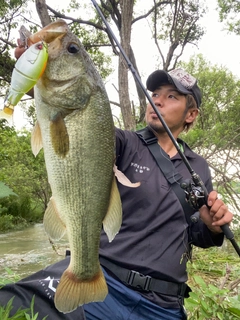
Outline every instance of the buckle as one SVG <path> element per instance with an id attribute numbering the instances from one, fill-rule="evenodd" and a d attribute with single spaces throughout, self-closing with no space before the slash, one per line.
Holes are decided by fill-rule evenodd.
<path id="1" fill-rule="evenodd" d="M 149 138 L 146 140 L 145 141 L 147 145 L 150 145 L 157 142 L 157 138 L 155 136 L 151 138 Z"/>
<path id="2" fill-rule="evenodd" d="M 152 278 L 150 276 L 146 276 L 141 274 L 140 273 L 133 270 L 130 270 L 127 279 L 127 284 L 129 284 L 131 286 L 144 290 L 149 291 L 149 289 L 151 281 Z"/>

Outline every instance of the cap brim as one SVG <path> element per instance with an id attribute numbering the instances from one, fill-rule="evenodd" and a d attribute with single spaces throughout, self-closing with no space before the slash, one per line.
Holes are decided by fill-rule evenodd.
<path id="1" fill-rule="evenodd" d="M 168 84 L 172 84 L 175 85 L 178 91 L 184 94 L 192 94 L 192 92 L 186 89 L 178 80 L 171 77 L 168 73 L 163 70 L 155 70 L 148 78 L 146 84 L 148 90 L 152 92 L 162 85 Z"/>

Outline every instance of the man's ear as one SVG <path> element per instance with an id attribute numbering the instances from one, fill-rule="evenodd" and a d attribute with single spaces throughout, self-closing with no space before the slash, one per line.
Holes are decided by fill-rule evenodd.
<path id="1" fill-rule="evenodd" d="M 194 121 L 198 115 L 199 113 L 199 109 L 195 108 L 193 109 L 188 110 L 187 114 L 186 115 L 186 120 L 185 118 L 186 123 L 190 123 L 194 122 Z"/>

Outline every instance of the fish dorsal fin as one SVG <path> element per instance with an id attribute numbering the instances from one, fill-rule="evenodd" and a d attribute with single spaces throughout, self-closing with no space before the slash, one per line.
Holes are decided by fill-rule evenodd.
<path id="1" fill-rule="evenodd" d="M 31 145 L 32 151 L 35 157 L 36 157 L 39 152 L 43 146 L 42 143 L 42 139 L 41 130 L 38 122 L 37 121 L 32 131 L 31 136 Z"/>
<path id="2" fill-rule="evenodd" d="M 107 213 L 103 221 L 103 228 L 108 237 L 110 243 L 114 238 L 115 236 L 119 231 L 122 223 L 122 207 L 121 200 L 115 177 L 113 177 L 113 180 L 111 192 L 109 205 Z"/>
<path id="3" fill-rule="evenodd" d="M 58 113 L 52 120 L 51 118 L 50 127 L 50 131 L 51 139 L 54 150 L 56 154 L 63 158 L 66 156 L 69 150 L 69 137 L 65 123 L 65 122 L 61 113 Z"/>
<path id="4" fill-rule="evenodd" d="M 66 231 L 66 227 L 64 222 L 61 219 L 58 213 L 55 203 L 54 198 L 52 197 L 49 202 L 43 218 L 44 229 L 51 239 L 58 240 L 62 238 Z"/>

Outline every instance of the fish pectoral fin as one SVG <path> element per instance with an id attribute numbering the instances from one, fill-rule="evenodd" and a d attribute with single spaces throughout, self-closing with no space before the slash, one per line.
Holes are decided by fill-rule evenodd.
<path id="1" fill-rule="evenodd" d="M 56 154 L 63 158 L 66 156 L 69 150 L 69 137 L 63 116 L 59 113 L 53 118 L 55 119 L 51 119 L 50 126 L 50 132 L 52 144 Z"/>
<path id="2" fill-rule="evenodd" d="M 78 307 L 84 304 L 96 301 L 103 301 L 108 293 L 108 289 L 106 283 L 102 270 L 99 267 L 99 272 L 92 278 L 88 280 L 82 280 L 78 279 L 68 267 L 64 272 L 57 287 L 54 299 L 55 306 L 60 312 L 67 313 L 74 311 Z"/>
<path id="3" fill-rule="evenodd" d="M 49 202 L 43 218 L 44 229 L 51 239 L 58 240 L 62 238 L 66 231 L 66 227 L 64 223 L 61 219 L 57 211 L 55 203 L 53 198 L 51 198 Z"/>
<path id="4" fill-rule="evenodd" d="M 113 180 L 111 192 L 109 205 L 107 213 L 103 221 L 103 228 L 108 237 L 109 241 L 110 242 L 111 242 L 119 231 L 122 223 L 122 206 L 121 199 L 115 177 L 113 177 Z"/>
<path id="5" fill-rule="evenodd" d="M 115 175 L 119 182 L 120 183 L 125 186 L 135 188 L 140 186 L 141 184 L 141 182 L 132 183 L 120 170 L 119 171 L 116 165 L 115 164 L 113 170 L 115 174 Z"/>
<path id="6" fill-rule="evenodd" d="M 31 136 L 31 145 L 32 151 L 35 157 L 36 157 L 39 152 L 43 146 L 42 143 L 42 138 L 40 126 L 38 122 L 37 121 L 32 131 Z"/>

